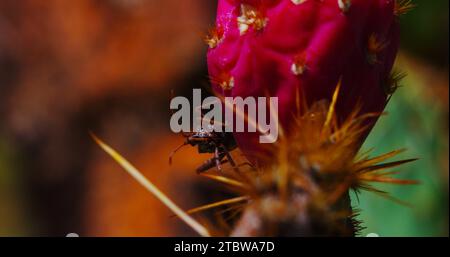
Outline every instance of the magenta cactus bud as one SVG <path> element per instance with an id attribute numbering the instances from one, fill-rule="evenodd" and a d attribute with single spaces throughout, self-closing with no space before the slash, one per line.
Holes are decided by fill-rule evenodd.
<path id="1" fill-rule="evenodd" d="M 309 104 L 322 99 L 331 99 L 339 80 L 343 80 L 336 111 L 339 119 L 344 119 L 359 102 L 362 113 L 383 112 L 389 93 L 384 84 L 389 78 L 398 48 L 399 38 L 399 26 L 396 14 L 396 1 L 390 0 L 219 0 L 216 28 L 208 41 L 210 48 L 207 55 L 209 72 L 215 92 L 223 96 L 242 97 L 275 96 L 279 98 L 279 124 L 285 131 L 289 131 L 292 120 L 292 114 L 296 109 L 296 95 L 300 90 Z M 258 141 L 258 133 L 233 133 L 240 148 L 247 156 L 257 156 L 263 147 Z"/>

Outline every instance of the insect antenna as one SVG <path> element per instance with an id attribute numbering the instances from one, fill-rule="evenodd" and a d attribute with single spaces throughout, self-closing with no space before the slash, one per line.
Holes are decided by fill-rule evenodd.
<path id="1" fill-rule="evenodd" d="M 175 149 L 173 150 L 169 156 L 169 164 L 171 165 L 172 163 L 173 157 L 180 149 L 188 144 L 187 142 L 184 142 Z"/>

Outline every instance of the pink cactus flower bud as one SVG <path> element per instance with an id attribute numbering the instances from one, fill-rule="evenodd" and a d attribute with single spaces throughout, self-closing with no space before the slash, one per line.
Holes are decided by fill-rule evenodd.
<path id="1" fill-rule="evenodd" d="M 336 109 L 338 119 L 343 120 L 359 103 L 362 113 L 383 112 L 389 95 L 388 85 L 384 85 L 389 79 L 399 44 L 399 25 L 397 17 L 398 3 L 394 0 L 219 0 L 215 31 L 208 41 L 210 48 L 207 55 L 209 72 L 215 92 L 223 96 L 241 97 L 276 96 L 279 100 L 279 110 L 278 114 L 280 125 L 285 131 L 289 131 L 293 122 L 292 114 L 296 109 L 296 95 L 300 90 L 308 104 L 324 99 L 331 100 L 339 80 L 343 80 Z M 248 156 L 257 156 L 263 147 L 258 140 L 258 133 L 235 133 L 233 133 L 241 150 Z M 370 126 L 375 123 L 375 117 Z"/>

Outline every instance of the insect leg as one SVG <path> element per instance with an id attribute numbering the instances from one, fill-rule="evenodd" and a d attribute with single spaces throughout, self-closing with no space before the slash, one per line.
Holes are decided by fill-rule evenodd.
<path id="1" fill-rule="evenodd" d="M 232 167 L 235 172 L 240 173 L 239 167 L 237 166 L 230 153 L 226 148 L 227 147 L 223 147 L 223 148 L 225 155 L 226 156 L 228 161 Z"/>
<path id="2" fill-rule="evenodd" d="M 196 169 L 197 174 L 198 173 L 202 173 L 207 171 L 215 166 L 215 157 L 213 157 L 207 160 L 200 166 Z"/>
<path id="3" fill-rule="evenodd" d="M 214 166 L 218 168 L 219 171 L 222 171 L 221 165 L 227 162 L 227 160 L 223 160 L 223 159 L 225 156 L 224 154 L 219 151 L 217 151 L 217 155 L 215 150 L 214 156 L 211 158 L 207 160 L 200 166 L 196 169 L 197 173 L 202 173 L 207 171 L 213 168 Z"/>
<path id="4" fill-rule="evenodd" d="M 215 153 L 214 155 L 216 166 L 219 172 L 222 172 L 221 161 L 222 157 L 223 159 L 223 154 L 221 157 L 219 153 L 219 149 L 217 146 L 215 149 Z"/>

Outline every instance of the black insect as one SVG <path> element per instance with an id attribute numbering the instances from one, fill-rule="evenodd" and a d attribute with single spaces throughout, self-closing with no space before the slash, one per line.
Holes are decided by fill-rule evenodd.
<path id="1" fill-rule="evenodd" d="M 202 173 L 207 171 L 214 167 L 216 167 L 219 171 L 223 171 L 221 165 L 227 162 L 234 167 L 237 167 L 229 152 L 233 150 L 238 147 L 232 134 L 233 133 L 225 132 L 216 132 L 212 130 L 199 129 L 197 132 L 183 133 L 186 138 L 185 142 L 174 150 L 171 154 L 169 158 L 169 163 L 171 163 L 173 156 L 178 150 L 187 145 L 196 146 L 198 147 L 198 153 L 212 153 L 215 155 L 206 161 L 200 166 L 196 169 L 197 173 Z"/>

